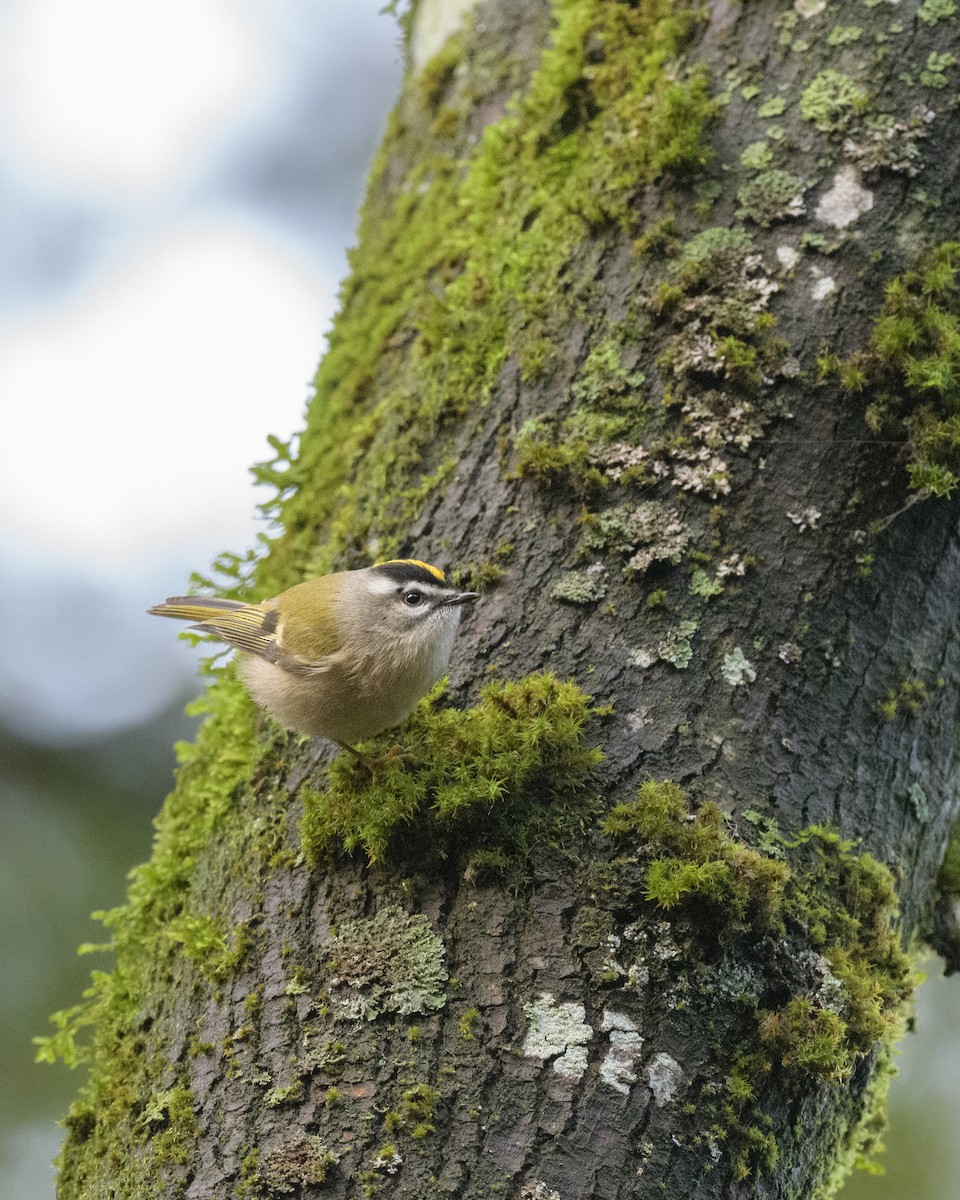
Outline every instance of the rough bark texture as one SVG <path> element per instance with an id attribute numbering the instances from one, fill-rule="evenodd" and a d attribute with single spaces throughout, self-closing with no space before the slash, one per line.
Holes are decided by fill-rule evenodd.
<path id="1" fill-rule="evenodd" d="M 309 574 L 403 553 L 454 566 L 485 596 L 461 634 L 448 695 L 425 705 L 374 778 L 260 719 L 229 674 L 210 688 L 210 717 L 159 820 L 155 856 L 134 878 L 129 905 L 107 916 L 117 958 L 46 1047 L 69 1058 L 92 1025 L 91 1079 L 69 1117 L 60 1197 L 386 1196 L 584 1198 L 813 1196 L 826 1193 L 875 1133 L 889 1054 L 911 986 L 900 948 L 927 929 L 956 805 L 960 568 L 956 503 L 928 494 L 951 487 L 956 311 L 953 256 L 960 136 L 954 105 L 957 29 L 952 0 L 726 5 L 696 11 L 665 0 L 487 0 L 431 62 L 410 76 L 374 171 L 352 273 L 300 444 L 260 470 L 278 489 L 279 534 L 257 565 L 235 564 L 234 589 L 267 596 Z"/>

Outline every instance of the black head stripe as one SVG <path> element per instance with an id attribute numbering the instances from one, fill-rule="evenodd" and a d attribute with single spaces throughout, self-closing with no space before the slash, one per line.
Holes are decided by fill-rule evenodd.
<path id="1" fill-rule="evenodd" d="M 437 569 L 414 560 L 395 560 L 377 564 L 373 568 L 379 573 L 400 585 L 414 583 L 424 585 L 433 588 L 449 589 L 451 586 Z"/>

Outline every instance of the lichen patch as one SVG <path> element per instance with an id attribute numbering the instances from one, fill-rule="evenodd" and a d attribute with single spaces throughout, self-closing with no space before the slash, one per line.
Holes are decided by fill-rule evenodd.
<path id="1" fill-rule="evenodd" d="M 862 185 L 860 170 L 854 165 L 848 163 L 841 167 L 834 176 L 833 185 L 821 198 L 817 206 L 815 216 L 818 221 L 838 229 L 846 228 L 872 209 L 874 202 L 874 193 Z"/>
<path id="2" fill-rule="evenodd" d="M 683 1077 L 681 1065 L 667 1053 L 661 1052 L 656 1055 L 645 1071 L 656 1106 L 661 1107 L 671 1102 L 677 1093 Z"/>
<path id="3" fill-rule="evenodd" d="M 587 1066 L 587 1046 L 595 1034 L 585 1020 L 585 1009 L 582 1004 L 570 1001 L 558 1002 L 550 992 L 542 992 L 537 999 L 525 1005 L 524 1011 L 530 1023 L 522 1048 L 522 1055 L 546 1060 L 552 1059 L 553 1070 L 559 1075 L 579 1080 Z"/>
<path id="4" fill-rule="evenodd" d="M 721 670 L 722 676 L 725 682 L 734 687 L 754 682 L 756 678 L 756 670 L 746 657 L 741 647 L 737 646 L 725 656 Z"/>
<path id="5" fill-rule="evenodd" d="M 634 1022 L 624 1013 L 606 1010 L 600 1028 L 609 1035 L 609 1048 L 601 1064 L 600 1075 L 602 1081 L 622 1094 L 629 1094 L 630 1086 L 637 1081 L 636 1064 L 643 1047 L 643 1041 Z"/>

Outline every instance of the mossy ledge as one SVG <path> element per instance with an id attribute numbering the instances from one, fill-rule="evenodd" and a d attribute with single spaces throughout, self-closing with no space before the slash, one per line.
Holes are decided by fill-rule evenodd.
<path id="1" fill-rule="evenodd" d="M 467 855 L 474 869 L 517 866 L 535 846 L 570 844 L 583 829 L 594 803 L 585 784 L 588 772 L 602 760 L 602 752 L 586 740 L 587 722 L 604 713 L 573 683 L 543 672 L 514 682 L 490 682 L 482 690 L 478 704 L 464 711 L 441 706 L 443 684 L 434 689 L 404 728 L 402 753 L 373 749 L 368 765 L 341 754 L 331 766 L 326 791 L 305 793 L 301 837 L 309 862 L 334 852 L 364 851 L 369 859 L 396 865 L 415 863 L 419 871 Z"/>
<path id="2" fill-rule="evenodd" d="M 709 801 L 693 813 L 682 790 L 675 783 L 647 781 L 634 801 L 614 807 L 601 824 L 618 849 L 630 845 L 630 852 L 609 862 L 596 891 L 606 909 L 623 904 L 625 914 L 635 911 L 638 896 L 661 911 L 670 923 L 672 936 L 700 971 L 705 958 L 723 958 L 710 986 L 699 980 L 699 1002 L 718 1029 L 739 1030 L 738 1040 L 710 1046 L 710 1061 L 721 1076 L 704 1087 L 689 1136 L 707 1140 L 730 1155 L 735 1179 L 773 1171 L 779 1152 L 765 1098 L 808 1095 L 811 1082 L 831 1093 L 837 1116 L 832 1135 L 839 1151 L 837 1178 L 874 1147 L 879 1136 L 890 1052 L 901 1031 L 915 979 L 896 930 L 896 894 L 888 868 L 833 831 L 814 825 L 787 839 L 768 828 L 761 851 L 734 837 L 719 806 Z M 850 1085 L 859 1063 L 869 1057 L 876 1061 L 871 1088 Z M 621 944 L 617 971 L 642 970 L 649 957 L 640 956 L 634 969 Z M 611 928 L 609 917 L 593 916 L 593 928 Z M 581 922 L 589 929 L 592 918 L 582 913 Z"/>

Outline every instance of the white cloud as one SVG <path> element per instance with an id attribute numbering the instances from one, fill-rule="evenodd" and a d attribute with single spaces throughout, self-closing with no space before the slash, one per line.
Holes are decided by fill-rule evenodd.
<path id="1" fill-rule="evenodd" d="M 211 539 L 240 550 L 250 541 L 254 497 L 248 465 L 267 456 L 266 433 L 288 436 L 299 426 L 334 301 L 333 289 L 305 271 L 287 250 L 259 229 L 210 221 L 190 223 L 144 244 L 142 252 L 60 307 L 0 329 L 0 510 L 6 535 L 39 551 L 108 564 L 160 554 L 175 543 Z"/>
<path id="2" fill-rule="evenodd" d="M 8 5 L 0 21 L 0 134 L 23 168 L 51 184 L 124 194 L 137 193 L 170 183 L 202 157 L 210 141 L 265 82 L 264 50 L 255 28 L 228 0 L 137 0 L 22 0 Z"/>

